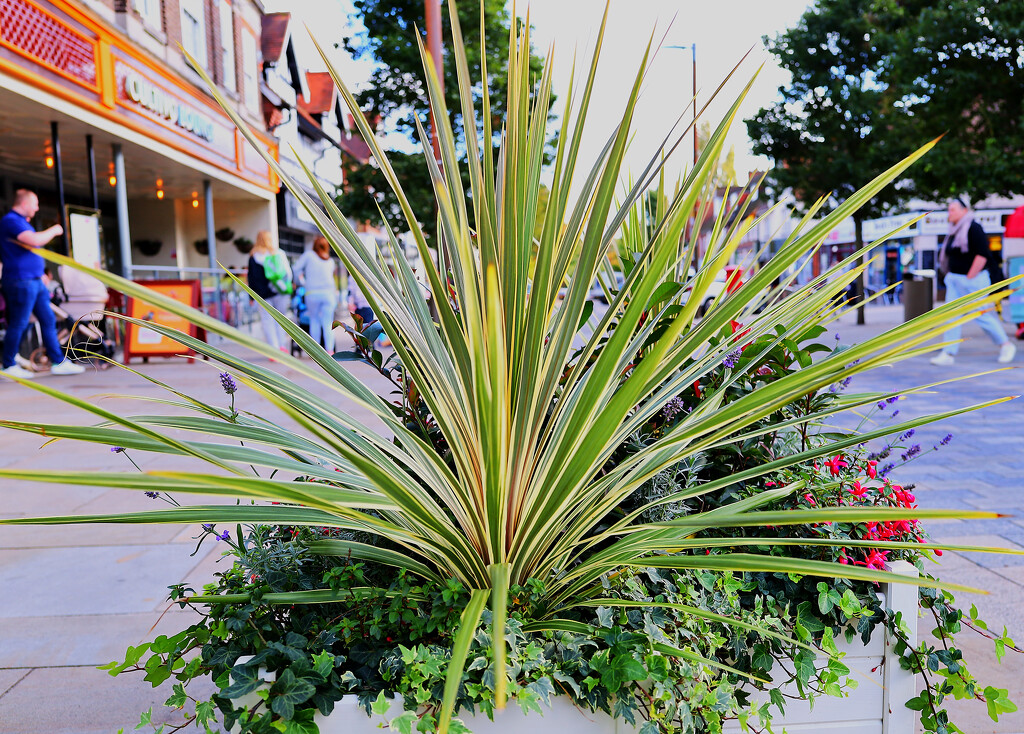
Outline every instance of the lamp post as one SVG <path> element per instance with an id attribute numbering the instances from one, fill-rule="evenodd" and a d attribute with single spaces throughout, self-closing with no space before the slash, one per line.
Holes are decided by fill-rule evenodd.
<path id="1" fill-rule="evenodd" d="M 693 107 L 693 164 L 696 165 L 699 155 L 699 146 L 697 128 L 697 117 L 698 113 L 696 100 L 697 88 L 696 44 L 697 43 L 688 43 L 690 44 L 674 45 L 667 46 L 667 48 L 682 49 L 687 49 L 691 50 L 692 58 L 692 89 L 693 97 L 692 101 Z"/>

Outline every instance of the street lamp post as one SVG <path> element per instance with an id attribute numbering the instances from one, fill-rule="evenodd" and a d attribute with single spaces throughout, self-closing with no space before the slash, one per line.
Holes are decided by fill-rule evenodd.
<path id="1" fill-rule="evenodd" d="M 696 165 L 699 155 L 699 146 L 697 128 L 697 116 L 698 114 L 696 96 L 697 90 L 696 42 L 687 44 L 667 46 L 667 48 L 682 49 L 687 49 L 691 50 L 692 56 L 692 87 L 693 97 L 692 101 L 693 107 L 693 164 Z"/>

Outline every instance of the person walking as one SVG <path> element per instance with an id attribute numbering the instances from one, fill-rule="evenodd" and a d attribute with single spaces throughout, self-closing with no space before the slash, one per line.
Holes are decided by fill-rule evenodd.
<path id="1" fill-rule="evenodd" d="M 40 327 L 44 346 L 52 365 L 50 373 L 56 375 L 75 375 L 85 372 L 83 367 L 66 358 L 61 348 L 56 329 L 56 320 L 50 304 L 50 292 L 43 280 L 46 261 L 32 250 L 44 247 L 53 239 L 63 233 L 63 228 L 58 223 L 38 233 L 30 222 L 40 209 L 36 193 L 20 188 L 15 194 L 14 204 L 9 212 L 0 219 L 0 256 L 3 266 L 0 282 L 7 308 L 7 330 L 3 341 L 2 363 L 3 373 L 23 379 L 32 379 L 36 374 L 21 367 L 16 361 L 22 338 L 29 325 L 31 315 L 35 315 Z"/>
<path id="2" fill-rule="evenodd" d="M 948 210 L 949 231 L 940 254 L 940 268 L 945 274 L 944 279 L 947 303 L 992 285 L 988 269 L 990 248 L 984 231 L 962 199 L 958 198 L 949 203 Z M 989 306 L 975 318 L 979 325 L 999 348 L 998 363 L 1010 363 L 1017 351 Z M 944 347 L 942 351 L 930 360 L 932 364 L 940 366 L 952 365 L 958 352 L 961 326 L 957 325 L 943 334 L 943 341 L 957 341 Z"/>
<path id="3" fill-rule="evenodd" d="M 332 259 L 330 245 L 325 237 L 321 236 L 315 239 L 311 250 L 306 251 L 298 260 L 293 271 L 297 283 L 304 286 L 307 312 L 309 317 L 310 335 L 315 342 L 322 343 L 328 354 L 333 354 L 335 346 L 333 327 L 334 314 L 338 302 L 337 273 L 337 263 Z"/>
<path id="4" fill-rule="evenodd" d="M 270 303 L 272 307 L 281 313 L 286 313 L 289 305 L 292 288 L 292 273 L 286 256 L 279 248 L 278 244 L 269 231 L 260 231 L 257 235 L 253 250 L 248 262 L 247 279 L 249 287 L 259 296 Z M 288 337 L 283 328 L 278 324 L 269 311 L 260 309 L 260 318 L 265 340 L 269 345 L 286 352 Z"/>

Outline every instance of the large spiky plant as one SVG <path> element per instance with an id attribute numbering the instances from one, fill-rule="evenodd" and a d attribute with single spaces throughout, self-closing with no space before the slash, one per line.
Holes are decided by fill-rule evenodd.
<path id="1" fill-rule="evenodd" d="M 473 591 L 452 651 L 439 729 L 446 732 L 471 636 L 489 599 L 496 630 L 504 629 L 508 585 L 542 578 L 547 596 L 531 629 L 579 629 L 560 616 L 573 606 L 626 604 L 602 597 L 600 577 L 633 566 L 798 573 L 879 581 L 890 579 L 883 571 L 739 552 L 699 555 L 701 529 L 770 524 L 777 527 L 823 521 L 952 516 L 947 512 L 840 508 L 826 511 L 760 512 L 756 508 L 796 489 L 789 486 L 713 511 L 662 523 L 642 523 L 644 511 L 841 450 L 862 441 L 945 417 L 939 414 L 834 442 L 654 501 L 608 526 L 605 518 L 653 476 L 697 452 L 757 434 L 758 421 L 802 396 L 862 371 L 927 352 L 926 340 L 995 296 L 961 299 L 727 403 L 722 397 L 735 375 L 666 433 L 609 469 L 609 458 L 632 434 L 687 386 L 722 367 L 728 353 L 767 334 L 773 346 L 839 316 L 836 298 L 861 269 L 842 272 L 860 252 L 783 300 L 778 283 L 815 252 L 826 233 L 904 171 L 930 147 L 893 166 L 819 222 L 809 217 L 757 274 L 698 320 L 695 315 L 713 278 L 730 260 L 750 223 L 742 218 L 716 220 L 694 277 L 682 276 L 696 260 L 697 228 L 687 226 L 704 202 L 738 99 L 673 197 L 661 200 L 653 231 L 629 225 L 638 201 L 658 177 L 662 159 L 678 140 L 670 137 L 622 196 L 622 167 L 650 48 L 623 100 L 621 119 L 595 162 L 579 160 L 605 28 L 603 23 L 589 70 L 567 104 L 557 132 L 548 204 L 537 241 L 533 238 L 546 144 L 551 64 L 539 79 L 529 78 L 529 24 L 514 31 L 508 48 L 507 120 L 493 130 L 487 79 L 469 79 L 457 14 L 450 8 L 467 139 L 457 142 L 429 55 L 423 57 L 442 159 L 425 154 L 437 201 L 438 242 L 446 272 L 426 267 L 436 318 L 392 233 L 391 271 L 379 253 L 365 244 L 311 173 L 320 201 L 313 201 L 264 150 L 267 162 L 315 220 L 372 306 L 451 454 L 452 467 L 387 405 L 280 313 L 270 313 L 313 360 L 304 362 L 134 283 L 97 271 L 93 275 L 125 293 L 187 318 L 213 334 L 261 354 L 359 404 L 384 425 L 379 431 L 272 370 L 153 322 L 145 324 L 219 363 L 280 409 L 301 431 L 209 407 L 180 394 L 177 403 L 195 410 L 194 416 L 126 418 L 38 383 L 23 383 L 102 417 L 100 427 L 6 423 L 12 428 L 206 461 L 210 472 L 117 474 L 0 471 L 1 477 L 244 498 L 258 503 L 191 506 L 135 514 L 21 519 L 3 522 L 251 523 L 328 526 L 379 536 L 382 546 L 350 540 L 320 541 L 311 552 L 362 558 L 402 567 L 429 579 L 456 578 Z M 609 256 L 625 228 L 620 250 L 634 261 L 604 315 L 582 328 L 594 277 L 612 285 Z M 422 263 L 433 262 L 427 243 L 382 149 L 359 115 L 357 124 L 401 202 Z M 827 411 L 792 421 L 816 422 L 879 399 L 873 394 L 839 397 Z M 500 709 L 505 699 L 504 644 L 495 634 L 496 702 Z M 321 602 L 335 597 L 325 591 L 264 596 L 268 603 Z M 458 170 L 460 148 L 468 153 L 469 198 Z M 226 102 L 223 106 L 257 150 L 260 144 Z M 213 436 L 213 441 L 174 438 L 175 428 Z M 357 103 L 333 68 L 331 73 L 351 110 Z M 733 321 L 743 323 L 743 339 L 723 338 Z M 273 479 L 254 476 L 251 466 L 274 469 Z M 198 601 L 227 603 L 238 599 L 197 597 Z M 680 280 L 693 290 L 682 304 Z M 474 108 L 473 90 L 482 89 L 480 109 Z"/>

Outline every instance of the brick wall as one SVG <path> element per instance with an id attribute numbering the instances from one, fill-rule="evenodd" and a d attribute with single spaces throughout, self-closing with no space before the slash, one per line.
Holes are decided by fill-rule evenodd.
<path id="1" fill-rule="evenodd" d="M 162 6 L 164 30 L 167 37 L 167 45 L 176 50 L 182 41 L 180 9 L 178 0 L 162 0 Z"/>
<path id="2" fill-rule="evenodd" d="M 224 0 L 205 0 L 205 6 L 207 37 L 207 46 L 209 58 L 208 68 L 211 72 L 213 79 L 219 86 L 223 86 L 224 79 L 223 58 L 221 51 L 220 32 L 220 14 L 218 5 Z"/>

